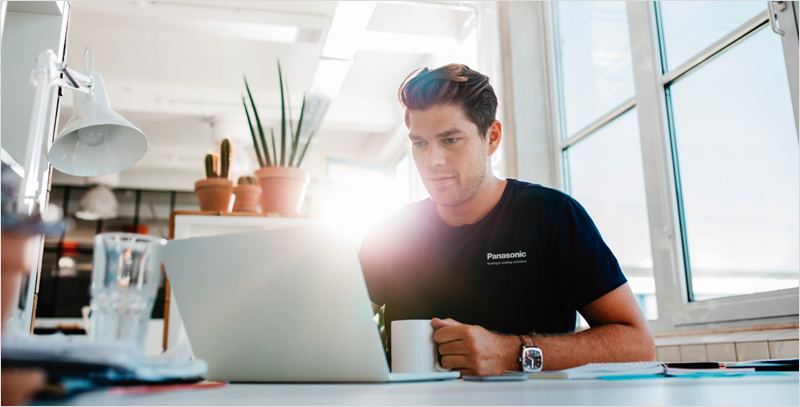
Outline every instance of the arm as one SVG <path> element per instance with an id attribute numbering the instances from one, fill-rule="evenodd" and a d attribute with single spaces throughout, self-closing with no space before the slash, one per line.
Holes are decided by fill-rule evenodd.
<path id="1" fill-rule="evenodd" d="M 592 328 L 566 336 L 533 336 L 535 342 L 542 350 L 544 358 L 543 368 L 549 370 L 559 370 L 591 363 L 641 361 L 651 361 L 655 359 L 655 346 L 653 337 L 648 324 L 633 296 L 630 288 L 627 283 L 579 310 Z"/>
<path id="2" fill-rule="evenodd" d="M 582 308 L 580 312 L 591 326 L 588 330 L 561 336 L 533 335 L 534 340 L 543 352 L 543 368 L 547 370 L 558 370 L 583 365 L 589 363 L 639 361 L 653 360 L 655 356 L 654 341 L 648 325 L 638 306 L 628 285 L 625 284 Z M 439 345 L 439 352 L 443 355 L 442 362 L 443 367 L 460 371 L 464 374 L 500 374 L 507 370 L 521 370 L 517 359 L 520 355 L 520 340 L 517 336 L 496 334 L 479 326 L 465 325 L 452 320 L 433 319 L 432 324 L 435 329 L 434 338 Z"/>

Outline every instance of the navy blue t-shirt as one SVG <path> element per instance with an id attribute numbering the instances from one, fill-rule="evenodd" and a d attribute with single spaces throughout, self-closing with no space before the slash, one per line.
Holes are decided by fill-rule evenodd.
<path id="1" fill-rule="evenodd" d="M 575 331 L 576 311 L 622 285 L 626 280 L 615 257 L 603 240 L 589 215 L 577 201 L 560 191 L 508 178 L 501 200 L 485 217 L 476 223 L 455 227 L 447 226 L 437 214 L 436 205 L 429 198 L 406 206 L 398 216 L 373 228 L 362 241 L 359 256 L 371 300 L 378 305 L 385 305 L 384 317 L 388 333 L 392 320 L 446 318 L 505 334 L 555 334 Z"/>

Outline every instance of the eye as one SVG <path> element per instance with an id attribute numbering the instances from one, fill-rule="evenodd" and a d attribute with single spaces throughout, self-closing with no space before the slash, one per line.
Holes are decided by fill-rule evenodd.
<path id="1" fill-rule="evenodd" d="M 417 147 L 421 147 L 428 143 L 423 141 L 419 141 L 417 142 L 412 142 L 412 146 Z"/>
<path id="2" fill-rule="evenodd" d="M 442 141 L 446 144 L 454 144 L 457 140 L 458 142 L 458 138 L 447 138 Z"/>

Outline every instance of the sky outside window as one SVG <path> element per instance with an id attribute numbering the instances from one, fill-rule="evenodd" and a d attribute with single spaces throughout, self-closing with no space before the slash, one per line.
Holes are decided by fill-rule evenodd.
<path id="1" fill-rule="evenodd" d="M 659 3 L 661 13 L 660 17 L 665 41 L 669 44 L 666 48 L 666 60 L 669 70 L 676 68 L 701 51 L 724 37 L 754 17 L 766 10 L 766 2 L 762 1 L 667 1 Z"/>
<path id="2" fill-rule="evenodd" d="M 555 2 L 558 30 L 555 34 L 561 76 L 560 80 L 564 109 L 561 113 L 564 119 L 566 137 L 571 136 L 627 100 L 634 96 L 634 87 L 629 34 L 625 2 Z"/>
<path id="3" fill-rule="evenodd" d="M 798 142 L 780 37 L 767 28 L 763 29 L 671 86 L 672 105 L 691 269 L 691 278 L 696 300 L 798 287 L 800 235 L 800 178 L 798 174 Z"/>

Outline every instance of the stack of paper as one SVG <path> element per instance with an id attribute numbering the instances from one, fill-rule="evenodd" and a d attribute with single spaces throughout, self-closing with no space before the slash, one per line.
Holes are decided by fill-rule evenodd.
<path id="1" fill-rule="evenodd" d="M 632 362 L 630 363 L 592 363 L 582 366 L 564 370 L 528 373 L 529 377 L 535 379 L 595 379 L 605 377 L 656 375 L 662 374 L 666 371 L 663 362 Z"/>
<path id="2" fill-rule="evenodd" d="M 107 382 L 130 381 L 157 382 L 163 381 L 199 378 L 207 373 L 208 367 L 205 361 L 200 359 L 176 358 L 168 353 L 149 358 L 145 357 L 142 351 L 135 346 L 127 344 L 89 342 L 87 337 L 58 335 L 38 335 L 22 337 L 11 335 L 2 338 L 2 366 L 15 366 L 40 367 L 52 372 L 59 376 L 77 376 Z"/>

